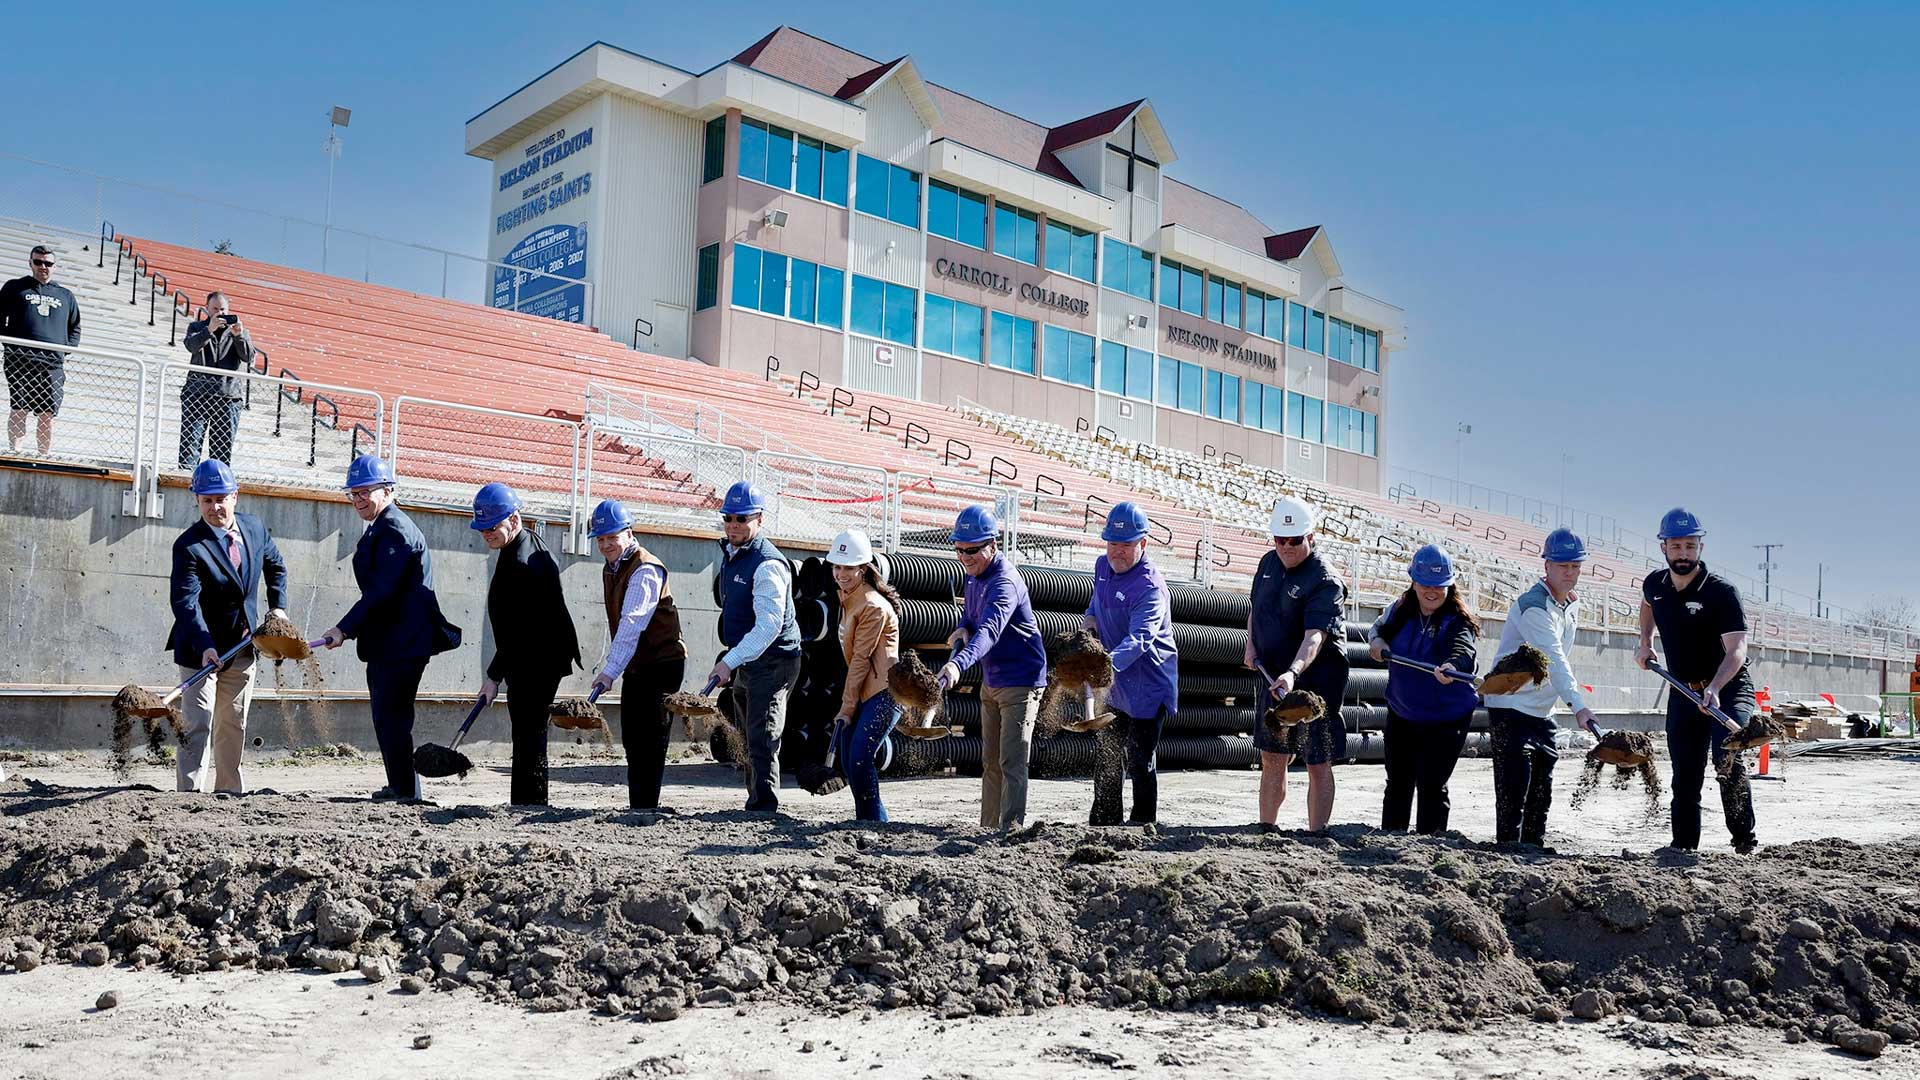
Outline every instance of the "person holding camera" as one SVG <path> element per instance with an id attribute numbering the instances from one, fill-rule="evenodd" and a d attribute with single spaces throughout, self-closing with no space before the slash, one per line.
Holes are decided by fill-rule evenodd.
<path id="1" fill-rule="evenodd" d="M 248 332 L 241 324 L 238 316 L 231 314 L 227 298 L 218 291 L 209 294 L 200 319 L 190 324 L 184 342 L 195 370 L 188 375 L 181 391 L 181 424 L 178 462 L 182 469 L 192 469 L 201 459 L 202 443 L 206 443 L 206 457 L 232 464 L 232 445 L 238 427 L 245 380 L 233 374 L 250 368 L 255 353 Z"/>

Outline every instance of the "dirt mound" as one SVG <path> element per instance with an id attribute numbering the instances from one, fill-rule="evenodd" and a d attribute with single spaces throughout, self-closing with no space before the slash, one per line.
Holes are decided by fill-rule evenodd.
<path id="1" fill-rule="evenodd" d="M 1763 856 L 1539 858 L 1458 840 L 1388 836 L 1346 825 L 1314 839 L 1209 829 L 1104 830 L 1048 824 L 1003 837 L 963 829 L 863 827 L 838 830 L 725 815 L 569 814 L 559 822 L 506 816 L 489 807 L 409 808 L 261 797 L 213 804 L 179 824 L 171 796 L 128 791 L 72 797 L 47 789 L 0 793 L 0 952 L 38 961 L 119 961 L 189 973 L 213 968 L 302 966 L 345 972 L 385 961 L 394 973 L 545 1010 L 591 1007 L 668 1019 L 694 1005 L 770 999 L 832 1014 L 860 1007 L 926 1007 L 948 1017 L 1055 1006 L 1187 1008 L 1221 1002 L 1271 1003 L 1297 1013 L 1463 1030 L 1495 1017 L 1630 1012 L 1649 1020 L 1703 1026 L 1734 1022 L 1800 1029 L 1865 1046 L 1864 1030 L 1910 1039 L 1920 1018 L 1920 901 L 1907 886 L 1920 844 L 1864 846 L 1829 840 L 1769 848 Z"/>

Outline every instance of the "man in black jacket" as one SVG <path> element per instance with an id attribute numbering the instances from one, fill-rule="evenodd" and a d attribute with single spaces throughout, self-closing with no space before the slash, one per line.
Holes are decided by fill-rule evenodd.
<path id="1" fill-rule="evenodd" d="M 49 247 L 37 244 L 30 253 L 30 274 L 0 286 L 0 335 L 77 347 L 81 337 L 78 304 L 73 292 L 51 280 L 57 259 Z M 38 449 L 43 456 L 51 451 L 54 418 L 59 413 L 64 397 L 65 369 L 63 352 L 8 345 L 4 350 L 4 370 L 9 392 L 10 413 L 8 427 L 9 451 L 15 451 L 26 433 L 27 413 L 38 415 Z"/>
<path id="2" fill-rule="evenodd" d="M 231 470 L 222 462 L 209 460 L 195 469 L 191 486 L 201 516 L 173 544 L 170 592 L 174 623 L 166 643 L 184 678 L 216 660 L 259 623 L 259 589 L 264 579 L 270 614 L 285 615 L 287 574 L 285 563 L 265 525 L 256 517 L 235 511 L 238 488 Z M 177 758 L 177 789 L 184 792 L 206 790 L 208 752 L 214 760 L 213 791 L 237 793 L 245 790 L 240 767 L 256 657 L 251 646 L 188 691 L 181 700 L 187 736 Z"/>
<path id="3" fill-rule="evenodd" d="M 488 591 L 487 610 L 495 645 L 479 695 L 490 704 L 505 681 L 512 689 L 508 704 L 513 744 L 510 802 L 516 805 L 548 804 L 547 741 L 548 715 L 560 683 L 580 661 L 576 632 L 564 600 L 558 564 L 536 533 L 523 526 L 520 500 L 509 486 L 496 482 L 483 486 L 475 496 L 471 528 L 479 532 L 488 547 L 500 553 Z"/>
<path id="4" fill-rule="evenodd" d="M 337 648 L 349 637 L 357 640 L 357 656 L 366 663 L 371 712 L 389 785 L 373 793 L 374 800 L 419 800 L 419 778 L 413 768 L 413 721 L 418 687 L 430 656 L 458 647 L 461 630 L 443 617 L 434 591 L 431 561 L 422 532 L 394 502 L 394 476 L 391 464 L 373 455 L 362 455 L 350 464 L 346 486 L 356 513 L 368 525 L 353 554 L 353 573 L 363 596 L 324 636 L 328 649 Z"/>
<path id="5" fill-rule="evenodd" d="M 190 324 L 183 343 L 196 370 L 187 375 L 181 391 L 181 428 L 178 460 L 181 469 L 190 469 L 200 460 L 203 438 L 207 444 L 207 457 L 232 464 L 232 447 L 239 423 L 244 380 L 232 374 L 250 368 L 254 353 L 249 334 L 232 313 L 223 293 L 209 293 L 202 318 Z"/>

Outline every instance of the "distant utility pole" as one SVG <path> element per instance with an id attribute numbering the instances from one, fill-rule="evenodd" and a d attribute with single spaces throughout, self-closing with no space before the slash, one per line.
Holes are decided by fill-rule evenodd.
<path id="1" fill-rule="evenodd" d="M 1827 615 L 1823 600 L 1824 574 L 1824 563 L 1817 563 L 1817 581 L 1814 614 L 1816 618 L 1825 618 Z"/>
<path id="2" fill-rule="evenodd" d="M 1772 561 L 1772 552 L 1784 548 L 1784 544 L 1773 543 L 1751 545 L 1756 549 L 1763 550 L 1763 562 L 1757 565 L 1763 573 L 1763 602 L 1770 602 L 1771 571 L 1779 566 Z"/>
<path id="3" fill-rule="evenodd" d="M 1472 433 L 1472 424 L 1458 423 L 1456 438 L 1456 492 L 1453 502 L 1457 505 L 1466 505 L 1465 500 L 1460 499 L 1458 490 L 1462 483 L 1463 477 L 1463 446 L 1464 438 Z"/>

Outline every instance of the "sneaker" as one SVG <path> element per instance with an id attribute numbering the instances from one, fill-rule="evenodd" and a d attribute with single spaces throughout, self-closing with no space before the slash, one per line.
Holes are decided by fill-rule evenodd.
<path id="1" fill-rule="evenodd" d="M 378 802 L 389 802 L 398 801 L 399 798 L 391 787 L 383 787 L 371 793 L 370 797 L 371 801 Z"/>

